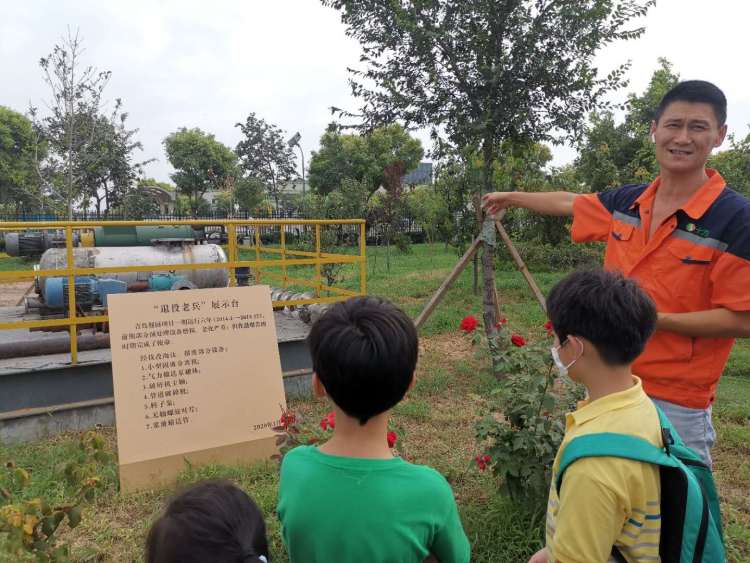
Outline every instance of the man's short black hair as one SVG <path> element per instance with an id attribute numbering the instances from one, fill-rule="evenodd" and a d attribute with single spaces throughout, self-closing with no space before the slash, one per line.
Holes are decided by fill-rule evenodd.
<path id="1" fill-rule="evenodd" d="M 355 297 L 335 304 L 313 325 L 308 338 L 314 370 L 332 401 L 348 415 L 357 419 L 364 425 L 369 419 L 390 409 L 402 400 L 410 385 L 416 365 L 418 353 L 418 336 L 412 320 L 401 310 L 389 302 L 375 297 Z"/>
<path id="2" fill-rule="evenodd" d="M 552 288 L 547 300 L 548 316 L 561 343 L 570 335 L 579 336 L 588 340 L 594 345 L 605 363 L 615 366 L 627 365 L 633 362 L 643 350 L 648 339 L 654 331 L 657 315 L 654 303 L 635 281 L 616 272 L 599 271 L 578 271 L 567 276 Z"/>
<path id="3" fill-rule="evenodd" d="M 195 484 L 179 494 L 171 500 L 164 513 L 151 527 L 146 541 L 146 563 L 203 563 L 207 561 L 219 561 L 223 563 L 260 563 L 260 556 L 268 557 L 268 547 L 264 520 L 261 511 L 247 494 L 229 481 L 221 480 L 209 480 Z"/>
<path id="4" fill-rule="evenodd" d="M 721 89 L 709 82 L 701 80 L 682 81 L 668 91 L 662 99 L 657 109 L 655 116 L 655 121 L 659 121 L 668 105 L 674 102 L 681 101 L 693 103 L 704 103 L 711 106 L 716 117 L 719 127 L 721 127 L 725 124 L 727 115 L 727 101 L 725 96 Z"/>

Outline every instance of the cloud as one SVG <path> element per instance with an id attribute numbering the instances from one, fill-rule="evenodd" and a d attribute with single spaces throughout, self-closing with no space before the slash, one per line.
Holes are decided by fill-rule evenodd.
<path id="1" fill-rule="evenodd" d="M 49 53 L 69 25 L 79 29 L 86 42 L 85 62 L 113 73 L 106 95 L 110 100 L 121 96 L 130 115 L 128 125 L 140 129 L 139 138 L 144 146 L 143 158 L 158 158 L 146 172 L 165 181 L 171 171 L 163 152 L 162 139 L 179 127 L 201 127 L 232 148 L 240 138 L 234 124 L 253 112 L 286 130 L 289 135 L 300 130 L 307 161 L 331 117 L 329 106 L 356 109 L 357 103 L 350 95 L 346 68 L 359 66 L 360 47 L 346 35 L 337 13 L 314 0 L 178 1 L 133 0 L 113 2 L 41 0 L 6 3 L 0 26 L 0 53 L 3 81 L 0 103 L 25 112 L 30 100 L 37 104 L 48 95 L 38 64 L 38 58 Z M 647 31 L 641 39 L 610 47 L 597 58 L 603 73 L 629 58 L 632 62 L 630 91 L 642 92 L 656 66 L 658 56 L 666 56 L 685 79 L 699 77 L 714 81 L 728 93 L 731 128 L 743 135 L 750 120 L 750 91 L 745 87 L 746 77 L 738 69 L 737 54 L 745 52 L 745 27 L 750 10 L 744 3 L 728 0 L 713 0 L 708 10 L 703 0 L 681 0 L 677 2 L 659 2 L 644 21 Z M 574 152 L 567 147 L 553 148 L 556 165 L 572 160 Z M 614 94 L 615 99 L 623 100 L 627 92 Z M 428 134 L 420 132 L 419 137 L 427 144 Z"/>

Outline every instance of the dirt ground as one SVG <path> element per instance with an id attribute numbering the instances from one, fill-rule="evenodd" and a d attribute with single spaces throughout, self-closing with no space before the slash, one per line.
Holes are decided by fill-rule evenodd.
<path id="1" fill-rule="evenodd" d="M 0 307 L 12 306 L 16 306 L 33 284 L 33 281 L 22 281 L 18 282 L 0 283 Z"/>

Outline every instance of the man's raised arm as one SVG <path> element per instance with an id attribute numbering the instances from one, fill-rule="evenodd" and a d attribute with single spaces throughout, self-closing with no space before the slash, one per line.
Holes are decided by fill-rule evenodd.
<path id="1" fill-rule="evenodd" d="M 485 194 L 482 198 L 482 208 L 489 214 L 494 214 L 499 211 L 511 207 L 525 208 L 545 215 L 568 216 L 573 215 L 573 203 L 578 194 L 563 191 L 551 192 L 515 192 L 496 192 Z"/>

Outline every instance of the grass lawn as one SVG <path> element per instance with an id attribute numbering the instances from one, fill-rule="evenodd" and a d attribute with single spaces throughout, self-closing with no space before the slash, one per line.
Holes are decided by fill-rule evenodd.
<path id="1" fill-rule="evenodd" d="M 454 488 L 464 525 L 473 547 L 473 561 L 499 563 L 524 561 L 542 542 L 542 522 L 530 515 L 524 514 L 495 492 L 499 486 L 491 474 L 479 472 L 471 462 L 474 455 L 473 423 L 477 412 L 477 396 L 486 390 L 488 382 L 482 371 L 482 361 L 477 358 L 467 339 L 457 332 L 458 321 L 468 313 L 480 314 L 481 298 L 472 293 L 470 272 L 468 268 L 422 330 L 418 381 L 410 396 L 394 410 L 394 423 L 398 433 L 400 453 L 409 460 L 434 466 L 445 475 Z M 730 562 L 750 561 L 750 341 L 737 344 L 722 382 L 714 413 L 719 437 L 714 453 L 718 486 L 722 498 Z M 82 525 L 62 535 L 72 546 L 76 561 L 140 561 L 146 531 L 175 488 L 130 495 L 117 494 L 115 470 L 105 473 L 105 488 L 85 510 Z M 457 261 L 456 253 L 439 245 L 414 245 L 409 255 L 392 254 L 390 272 L 386 271 L 383 251 L 368 248 L 368 292 L 386 296 L 401 306 L 414 317 Z M 209 477 L 227 477 L 237 482 L 255 498 L 266 515 L 275 563 L 287 561 L 275 512 L 278 471 L 276 463 L 269 461 L 246 467 L 211 466 L 183 472 L 180 479 L 182 484 Z M 52 502 L 63 500 L 67 486 L 55 477 L 55 469 L 77 446 L 77 436 L 70 435 L 20 446 L 0 446 L 0 460 L 12 459 L 32 471 L 32 487 L 25 493 L 30 497 L 43 494 Z M 543 337 L 545 318 L 517 271 L 498 272 L 496 277 L 504 313 L 514 330 L 532 338 Z M 323 402 L 310 400 L 292 402 L 292 408 L 314 423 L 328 410 Z M 536 273 L 536 279 L 544 292 L 563 275 L 559 273 Z M 103 429 L 103 433 L 115 449 L 114 429 Z M 353 271 L 343 283 L 355 284 Z"/>
<path id="2" fill-rule="evenodd" d="M 0 252 L 0 271 L 23 270 L 32 270 L 34 264 L 38 263 L 38 258 L 18 257 L 9 257 L 5 252 Z"/>

